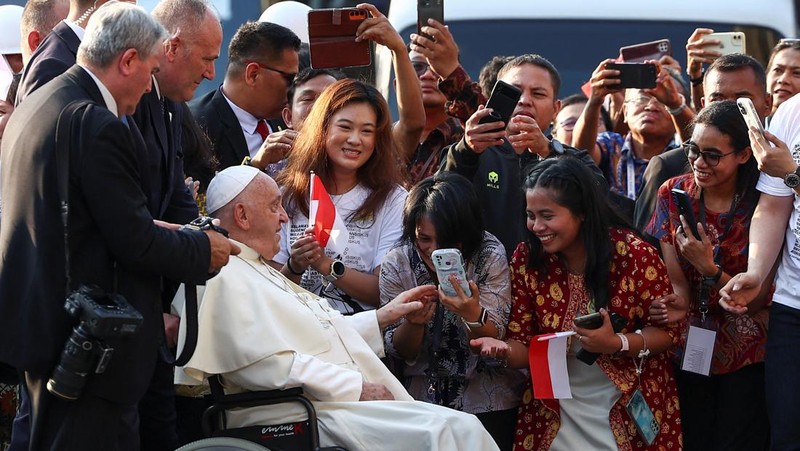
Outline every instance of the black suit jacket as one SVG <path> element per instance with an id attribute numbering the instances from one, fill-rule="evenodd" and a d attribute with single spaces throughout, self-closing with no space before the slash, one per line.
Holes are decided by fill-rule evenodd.
<path id="1" fill-rule="evenodd" d="M 658 195 L 658 190 L 663 183 L 673 177 L 687 173 L 690 169 L 686 155 L 682 146 L 655 156 L 651 158 L 644 173 L 642 183 L 642 189 L 635 202 L 634 221 L 637 230 L 643 233 L 649 223 L 656 206 Z"/>
<path id="2" fill-rule="evenodd" d="M 200 126 L 207 134 L 212 144 L 212 151 L 219 161 L 219 171 L 228 167 L 240 165 L 245 157 L 250 155 L 248 146 L 244 136 L 243 130 L 235 114 L 224 97 L 220 86 L 219 88 L 189 102 L 189 107 L 193 115 Z M 268 120 L 270 128 L 276 131 L 281 130 L 286 127 L 281 120 Z"/>
<path id="3" fill-rule="evenodd" d="M 240 165 L 243 159 L 250 154 L 241 126 L 233 111 L 223 95 L 221 87 L 189 102 L 189 106 L 196 120 L 202 129 L 205 130 L 212 144 L 212 151 L 220 163 L 219 171 L 228 167 Z"/>
<path id="4" fill-rule="evenodd" d="M 134 403 L 141 397 L 150 381 L 163 328 L 160 301 L 160 275 L 197 284 L 205 280 L 210 258 L 209 241 L 201 232 L 173 231 L 156 226 L 147 208 L 147 200 L 141 188 L 140 155 L 135 152 L 130 130 L 103 105 L 99 89 L 86 71 L 76 66 L 34 93 L 16 110 L 1 141 L 3 221 L 0 231 L 0 343 L 0 361 L 44 377 L 51 374 L 67 338 L 76 322 L 64 311 L 65 283 L 63 233 L 60 216 L 55 153 L 68 157 L 70 162 L 69 195 L 70 206 L 69 231 L 72 289 L 82 282 L 120 293 L 145 317 L 137 335 L 128 339 L 108 341 L 116 350 L 105 373 L 89 375 L 85 391 L 117 402 Z M 73 125 L 68 143 L 55 143 L 56 122 L 61 111 L 73 100 L 84 100 L 98 105 L 88 107 L 89 114 Z M 31 133 L 30 123 L 38 123 L 38 132 Z"/>
<path id="5" fill-rule="evenodd" d="M 154 218 L 181 224 L 189 222 L 198 216 L 197 206 L 184 181 L 183 157 L 181 150 L 181 121 L 182 109 L 178 103 L 166 100 L 162 103 L 154 89 L 142 97 L 133 116 L 146 145 L 148 173 L 145 191 L 148 197 L 149 209 Z"/>
<path id="6" fill-rule="evenodd" d="M 22 78 L 17 93 L 16 104 L 18 104 L 34 91 L 64 72 L 75 64 L 77 52 L 81 41 L 71 28 L 62 20 L 53 29 L 33 53 L 30 60 L 24 69 Z"/>

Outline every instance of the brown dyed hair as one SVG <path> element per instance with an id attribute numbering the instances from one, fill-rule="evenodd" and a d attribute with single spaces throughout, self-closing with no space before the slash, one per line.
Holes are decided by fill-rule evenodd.
<path id="1" fill-rule="evenodd" d="M 388 196 L 402 180 L 397 153 L 392 140 L 390 111 L 385 100 L 376 88 L 366 83 L 352 79 L 342 79 L 326 88 L 317 100 L 303 125 L 303 131 L 298 134 L 286 166 L 278 176 L 277 182 L 284 189 L 283 198 L 284 208 L 289 212 L 299 211 L 308 216 L 309 212 L 309 196 L 310 172 L 313 171 L 321 180 L 329 192 L 333 191 L 332 169 L 326 151 L 326 140 L 332 116 L 342 109 L 353 104 L 363 103 L 371 106 L 376 113 L 375 149 L 367 162 L 357 170 L 358 182 L 370 190 L 370 194 L 354 214 L 351 220 L 369 220 L 382 205 Z"/>

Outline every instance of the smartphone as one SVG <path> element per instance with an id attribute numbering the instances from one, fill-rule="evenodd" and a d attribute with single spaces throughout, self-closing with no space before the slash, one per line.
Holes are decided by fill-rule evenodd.
<path id="1" fill-rule="evenodd" d="M 721 53 L 721 55 L 725 55 L 733 53 L 739 53 L 746 54 L 746 43 L 745 34 L 742 32 L 721 32 L 717 33 L 712 33 L 706 36 L 705 39 L 716 39 L 722 41 L 717 45 L 713 45 L 706 47 L 706 49 L 715 50 Z"/>
<path id="2" fill-rule="evenodd" d="M 587 329 L 597 329 L 601 327 L 603 323 L 603 320 L 600 312 L 593 313 L 577 317 L 573 321 L 576 326 Z"/>
<path id="3" fill-rule="evenodd" d="M 311 66 L 316 69 L 367 66 L 371 64 L 370 42 L 366 40 L 362 41 L 356 41 L 356 32 L 360 24 L 369 17 L 367 11 L 355 8 L 335 8 L 333 9 L 320 9 L 308 11 L 309 50 Z"/>
<path id="4" fill-rule="evenodd" d="M 445 294 L 449 296 L 456 296 L 457 294 L 449 279 L 450 274 L 455 274 L 459 281 L 459 284 L 462 290 L 467 296 L 471 296 L 471 291 L 468 284 L 462 255 L 458 249 L 452 248 L 447 249 L 438 249 L 434 251 L 431 256 L 440 286 Z"/>
<path id="5" fill-rule="evenodd" d="M 625 63 L 610 63 L 606 64 L 606 69 L 618 70 L 620 73 L 617 78 L 621 81 L 615 87 L 620 89 L 625 88 L 656 88 L 657 73 L 655 64 L 647 63 Z"/>
<path id="6" fill-rule="evenodd" d="M 514 110 L 521 96 L 521 91 L 516 87 L 497 79 L 486 106 L 494 111 L 482 119 L 479 123 L 487 123 L 501 121 L 504 123 L 504 127 L 508 126 L 510 120 Z M 501 128 L 491 131 L 498 131 L 503 129 Z"/>
<path id="7" fill-rule="evenodd" d="M 750 98 L 743 97 L 737 99 L 737 104 L 741 113 L 744 118 L 748 128 L 756 128 L 763 138 L 764 134 L 764 129 L 760 119 Z"/>
<path id="8" fill-rule="evenodd" d="M 623 62 L 642 63 L 647 60 L 657 60 L 666 55 L 671 55 L 671 43 L 669 39 L 660 39 L 660 40 L 625 46 L 620 48 L 620 55 Z"/>
<path id="9" fill-rule="evenodd" d="M 428 25 L 428 19 L 433 19 L 443 24 L 444 24 L 444 0 L 417 0 L 417 13 L 418 17 L 417 30 L 418 34 L 432 40 L 434 39 L 421 31 L 422 27 Z"/>
<path id="10" fill-rule="evenodd" d="M 643 396 L 640 389 L 636 389 L 626 405 L 626 409 L 630 417 L 634 422 L 642 439 L 649 445 L 652 445 L 656 437 L 660 431 L 660 425 L 651 410 Z"/>
<path id="11" fill-rule="evenodd" d="M 683 215 L 690 227 L 690 231 L 697 240 L 701 240 L 697 228 L 697 224 L 689 195 L 683 190 L 674 187 L 671 191 L 672 198 L 676 205 L 680 214 Z"/>

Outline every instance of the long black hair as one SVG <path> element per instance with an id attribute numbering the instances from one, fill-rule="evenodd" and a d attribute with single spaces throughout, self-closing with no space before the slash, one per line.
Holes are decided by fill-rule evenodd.
<path id="1" fill-rule="evenodd" d="M 417 183 L 410 191 L 405 203 L 403 215 L 403 234 L 401 240 L 414 243 L 416 238 L 416 228 L 420 219 L 426 217 L 431 221 L 436 232 L 437 244 L 439 248 L 451 248 L 460 247 L 465 260 L 469 260 L 474 252 L 478 249 L 483 239 L 484 232 L 479 201 L 470 181 L 460 175 L 450 172 L 443 172 L 436 175 L 428 177 Z"/>
<path id="2" fill-rule="evenodd" d="M 593 295 L 598 309 L 606 305 L 608 300 L 608 290 L 607 286 L 609 266 L 613 250 L 610 235 L 610 227 L 630 228 L 629 224 L 610 207 L 605 193 L 597 189 L 596 178 L 590 169 L 580 160 L 571 156 L 563 155 L 542 160 L 530 170 L 523 184 L 523 188 L 526 192 L 535 188 L 544 188 L 550 190 L 553 201 L 569 210 L 572 214 L 583 218 L 579 234 L 583 241 L 586 253 L 585 279 L 587 290 Z M 528 266 L 544 268 L 546 260 L 541 242 L 531 231 L 526 229 L 526 240 L 530 250 Z"/>
<path id="3" fill-rule="evenodd" d="M 750 147 L 750 143 L 747 124 L 739 111 L 738 105 L 732 100 L 724 100 L 710 103 L 697 114 L 693 120 L 693 126 L 700 124 L 714 127 L 722 134 L 727 136 L 734 152 L 738 154 Z M 760 192 L 755 188 L 760 174 L 755 157 L 751 154 L 750 158 L 737 168 L 736 194 L 747 210 L 749 214 L 753 212 L 760 196 Z"/>

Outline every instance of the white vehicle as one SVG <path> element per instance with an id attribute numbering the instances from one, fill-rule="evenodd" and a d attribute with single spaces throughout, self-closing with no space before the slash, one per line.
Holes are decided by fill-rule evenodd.
<path id="1" fill-rule="evenodd" d="M 602 2 L 579 0 L 540 1 L 536 0 L 445 0 L 444 17 L 459 46 L 461 63 L 476 82 L 481 67 L 495 55 L 541 54 L 554 64 L 562 77 L 561 97 L 576 93 L 602 59 L 618 57 L 619 47 L 666 38 L 670 39 L 674 56 L 685 68 L 686 60 L 685 43 L 696 27 L 711 28 L 718 32 L 739 31 L 745 32 L 749 54 L 766 64 L 771 49 L 780 38 L 796 36 L 795 7 L 792 0 L 772 0 L 768 2 L 747 0 L 613 0 Z M 388 18 L 406 41 L 416 30 L 416 0 L 392 0 Z M 394 103 L 391 85 L 391 57 L 385 48 L 378 47 L 375 65 L 375 85 Z"/>

